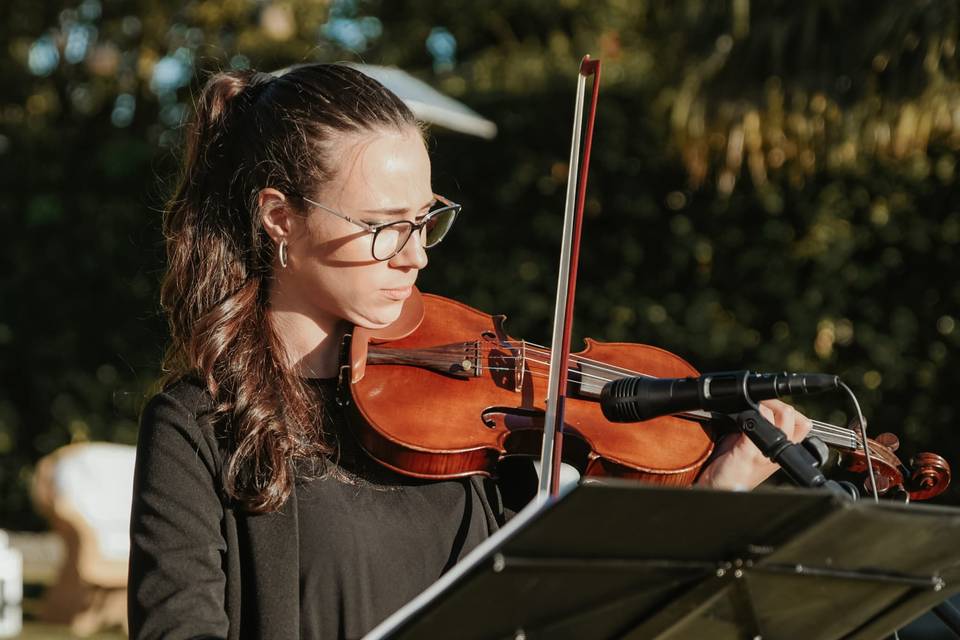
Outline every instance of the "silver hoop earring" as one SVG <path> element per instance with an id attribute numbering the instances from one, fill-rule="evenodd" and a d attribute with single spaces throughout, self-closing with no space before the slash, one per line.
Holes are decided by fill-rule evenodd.
<path id="1" fill-rule="evenodd" d="M 286 268 L 288 263 L 287 258 L 287 244 L 286 240 L 281 240 L 278 249 L 278 257 L 282 268 Z"/>

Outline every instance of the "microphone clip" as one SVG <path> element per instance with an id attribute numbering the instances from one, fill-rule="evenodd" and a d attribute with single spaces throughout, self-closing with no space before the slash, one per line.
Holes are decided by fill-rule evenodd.
<path id="1" fill-rule="evenodd" d="M 746 434 L 763 455 L 779 465 L 793 482 L 799 486 L 809 488 L 824 488 L 837 495 L 846 499 L 854 500 L 858 497 L 856 491 L 852 492 L 837 482 L 826 478 L 820 469 L 821 461 L 814 457 L 804 445 L 791 442 L 783 431 L 764 418 L 758 408 L 727 415 L 742 433 Z"/>

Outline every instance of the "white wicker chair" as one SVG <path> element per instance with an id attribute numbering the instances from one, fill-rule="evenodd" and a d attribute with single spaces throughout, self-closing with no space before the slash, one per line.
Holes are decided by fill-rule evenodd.
<path id="1" fill-rule="evenodd" d="M 126 629 L 126 593 L 129 544 L 129 520 L 132 490 L 135 447 L 100 442 L 67 445 L 44 457 L 38 464 L 33 483 L 33 498 L 38 511 L 48 519 L 52 527 L 64 539 L 66 554 L 57 581 L 45 592 L 39 615 L 45 621 L 68 624 L 76 635 L 85 636 L 104 628 L 118 625 Z"/>

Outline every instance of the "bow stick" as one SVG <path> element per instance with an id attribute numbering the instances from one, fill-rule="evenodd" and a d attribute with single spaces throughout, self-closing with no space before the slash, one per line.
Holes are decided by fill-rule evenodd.
<path id="1" fill-rule="evenodd" d="M 555 310 L 548 384 L 549 393 L 545 417 L 541 461 L 541 469 L 537 500 L 541 501 L 558 494 L 566 391 L 566 373 L 568 364 L 582 222 L 590 155 L 599 88 L 600 62 L 586 55 L 581 62 L 578 77 L 566 196 L 563 232 Z M 583 144 L 583 169 L 578 173 L 586 78 L 593 75 L 591 102 Z"/>

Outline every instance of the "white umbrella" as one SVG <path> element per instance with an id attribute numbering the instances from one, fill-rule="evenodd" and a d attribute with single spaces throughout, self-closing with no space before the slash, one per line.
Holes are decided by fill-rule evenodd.
<path id="1" fill-rule="evenodd" d="M 441 93 L 417 78 L 398 68 L 364 64 L 348 63 L 352 67 L 377 80 L 403 100 L 420 120 L 463 133 L 489 139 L 495 138 L 497 131 L 495 123 L 484 118 L 460 102 Z"/>

